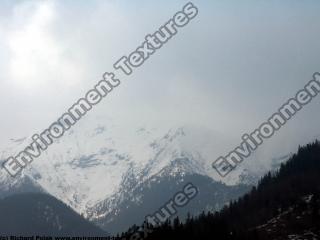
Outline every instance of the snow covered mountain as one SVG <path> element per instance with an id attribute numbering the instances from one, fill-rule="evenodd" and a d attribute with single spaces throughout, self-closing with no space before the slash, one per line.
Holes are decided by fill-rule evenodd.
<path id="1" fill-rule="evenodd" d="M 204 177 L 210 182 L 216 183 L 222 181 L 226 191 L 230 192 L 226 195 L 221 193 L 217 202 L 217 206 L 206 207 L 216 209 L 216 210 L 233 197 L 238 197 L 232 191 L 243 193 L 237 189 L 233 190 L 233 186 L 243 183 L 252 183 L 268 169 L 252 169 L 249 161 L 243 164 L 227 177 L 223 179 L 212 169 L 211 164 L 221 153 L 226 153 L 230 144 L 223 135 L 206 128 L 190 126 L 174 127 L 169 130 L 145 126 L 134 128 L 115 123 L 110 119 L 99 119 L 95 126 L 87 125 L 87 121 L 81 121 L 46 150 L 40 157 L 36 159 L 16 178 L 12 178 L 2 168 L 0 175 L 0 196 L 18 192 L 46 192 L 59 199 L 86 217 L 108 227 L 111 218 L 116 220 L 116 211 L 122 211 L 130 205 L 127 201 L 138 203 L 144 202 L 143 196 L 151 189 L 151 185 L 155 188 L 154 182 L 160 183 L 165 181 L 182 182 L 187 178 L 191 179 Z M 30 137 L 17 140 L 12 140 L 8 146 L 4 147 L 0 156 L 2 161 L 9 156 L 14 154 L 21 150 L 31 142 Z M 209 191 L 215 191 L 212 187 Z"/>

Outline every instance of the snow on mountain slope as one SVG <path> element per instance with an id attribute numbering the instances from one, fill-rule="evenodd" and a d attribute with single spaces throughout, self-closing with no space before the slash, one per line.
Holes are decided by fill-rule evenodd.
<path id="1" fill-rule="evenodd" d="M 243 180 L 245 171 L 250 167 L 250 162 L 244 164 L 223 180 L 212 168 L 211 164 L 219 155 L 228 152 L 230 144 L 225 136 L 209 129 L 191 126 L 174 127 L 169 130 L 147 126 L 132 128 L 121 124 L 117 124 L 110 119 L 104 119 L 96 120 L 94 126 L 88 124 L 88 121 L 81 121 L 53 144 L 38 158 L 33 161 L 17 178 L 12 178 L 1 168 L 0 181 L 2 188 L 10 189 L 28 180 L 38 187 L 66 203 L 80 213 L 87 215 L 87 210 L 93 208 L 102 201 L 112 196 L 118 191 L 125 178 L 129 175 L 137 183 L 145 182 L 155 176 L 162 174 L 164 170 L 179 158 L 184 164 L 176 165 L 170 172 L 171 176 L 182 172 L 186 174 L 197 174 L 210 177 L 214 180 L 223 181 L 227 184 L 234 185 Z M 1 160 L 20 151 L 31 142 L 30 138 L 12 140 L 1 154 Z M 250 170 L 252 174 L 255 174 L 255 170 Z"/>

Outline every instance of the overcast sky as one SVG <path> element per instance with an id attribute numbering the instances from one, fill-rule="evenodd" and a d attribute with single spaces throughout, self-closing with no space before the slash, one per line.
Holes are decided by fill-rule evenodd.
<path id="1" fill-rule="evenodd" d="M 193 1 L 199 10 L 199 15 L 184 28 L 130 76 L 121 76 L 122 84 L 96 108 L 89 113 L 93 115 L 105 114 L 126 125 L 148 122 L 158 125 L 192 124 L 209 127 L 234 137 L 240 137 L 243 133 L 252 131 L 263 122 L 311 79 L 313 73 L 320 70 L 320 22 L 319 18 L 320 2 L 315 0 L 291 0 L 213 1 Z M 0 10 L 0 107 L 2 112 L 0 130 L 1 134 L 0 142 L 37 133 L 47 127 L 100 80 L 103 72 L 113 70 L 112 66 L 121 56 L 129 54 L 143 42 L 145 35 L 154 32 L 182 8 L 186 1 L 135 1 L 129 0 L 105 1 L 18 1 L 2 0 Z M 289 142 L 295 139 L 305 142 L 320 134 L 319 96 L 290 122 L 275 139 L 285 139 Z"/>

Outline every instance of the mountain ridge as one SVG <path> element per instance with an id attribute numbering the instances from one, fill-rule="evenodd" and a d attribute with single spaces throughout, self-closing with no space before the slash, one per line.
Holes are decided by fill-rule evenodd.
<path id="1" fill-rule="evenodd" d="M 124 201 L 125 192 L 133 192 L 135 185 L 146 185 L 153 179 L 164 178 L 171 176 L 183 179 L 187 175 L 203 176 L 217 182 L 222 181 L 227 185 L 233 186 L 243 183 L 250 185 L 256 182 L 261 173 L 245 170 L 249 163 L 235 170 L 234 177 L 230 175 L 230 179 L 223 179 L 210 167 L 213 156 L 227 149 L 227 140 L 217 133 L 206 128 L 189 126 L 177 127 L 169 129 L 158 129 L 151 127 L 126 128 L 109 120 L 108 126 L 102 121 L 94 126 L 79 123 L 62 138 L 57 140 L 41 157 L 36 159 L 16 178 L 11 178 L 2 168 L 0 176 L 0 195 L 7 190 L 17 188 L 17 192 L 25 192 L 24 185 L 28 182 L 34 192 L 45 192 L 59 199 L 79 213 L 90 219 L 96 219 L 107 215 L 119 208 L 117 204 Z M 24 138 L 13 142 L 11 147 L 1 152 L 3 156 L 13 153 L 31 139 Z M 104 201 L 109 202 L 109 209 L 103 208 L 103 211 L 97 211 Z"/>
<path id="2" fill-rule="evenodd" d="M 66 236 L 107 236 L 108 234 L 86 220 L 60 201 L 49 195 L 41 193 L 24 193 L 22 194 L 18 194 L 1 199 L 0 200 L 0 213 L 2 217 L 0 219 L 0 234 L 3 236 L 28 236 L 32 235 L 37 236 L 41 235 L 49 237 Z"/>

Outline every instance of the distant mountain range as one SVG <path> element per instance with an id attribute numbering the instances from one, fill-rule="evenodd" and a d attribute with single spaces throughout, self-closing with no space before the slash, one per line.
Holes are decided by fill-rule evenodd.
<path id="1" fill-rule="evenodd" d="M 219 210 L 231 200 L 240 196 L 249 190 L 248 186 L 256 184 L 259 178 L 271 168 L 276 168 L 290 156 L 279 158 L 271 159 L 269 164 L 262 167 L 255 164 L 248 160 L 242 164 L 227 177 L 222 179 L 211 167 L 212 161 L 222 153 L 226 153 L 230 145 L 223 135 L 206 128 L 190 126 L 175 127 L 168 130 L 149 127 L 143 127 L 124 129 L 122 125 L 118 125 L 109 119 L 103 119 L 95 125 L 86 125 L 85 121 L 79 123 L 51 146 L 40 158 L 36 159 L 17 178 L 12 178 L 1 168 L 0 173 L 0 197 L 10 196 L 19 193 L 29 192 L 50 194 L 61 201 L 86 218 L 96 223 L 107 231 L 113 233 L 124 230 L 133 224 L 141 221 L 145 215 L 155 210 L 178 190 L 184 182 L 189 181 L 199 184 L 200 192 L 199 198 L 179 213 L 183 218 L 189 210 L 192 214 L 197 214 L 204 210 Z M 2 161 L 9 156 L 24 148 L 31 141 L 29 137 L 11 141 L 1 152 Z"/>

